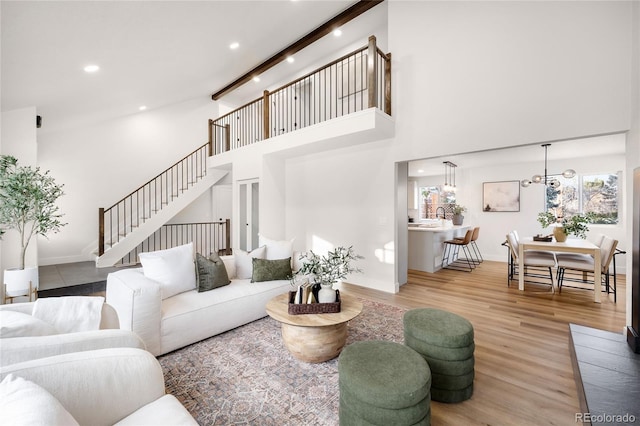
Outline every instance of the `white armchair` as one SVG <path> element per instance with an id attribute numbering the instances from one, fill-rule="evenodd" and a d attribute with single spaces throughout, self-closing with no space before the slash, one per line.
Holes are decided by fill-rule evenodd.
<path id="1" fill-rule="evenodd" d="M 128 347 L 146 349 L 143 341 L 132 331 L 119 329 L 119 322 L 117 314 L 113 307 L 105 303 L 102 307 L 100 329 L 91 331 L 46 335 L 33 335 L 21 336 L 14 333 L 9 335 L 17 337 L 6 337 L 0 338 L 0 367 L 20 362 L 67 353 L 117 347 Z M 6 319 L 6 313 L 16 312 L 20 314 L 31 315 L 35 302 L 0 305 L 0 317 Z M 9 325 L 0 321 L 3 335 Z"/>
<path id="2" fill-rule="evenodd" d="M 55 418 L 68 418 L 69 414 L 78 424 L 98 426 L 105 425 L 197 425 L 196 421 L 174 396 L 166 394 L 162 369 L 156 358 L 147 351 L 131 348 L 113 348 L 65 354 L 0 367 L 0 380 L 4 380 L 0 385 L 0 411 L 7 424 L 22 425 L 22 417 L 27 414 L 31 417 L 46 413 L 47 418 L 40 419 L 41 424 L 49 423 L 59 402 L 66 417 L 61 416 L 58 408 Z M 48 403 L 35 407 L 29 397 L 20 397 L 20 384 L 10 382 L 17 377 L 37 385 L 53 397 Z M 39 419 L 31 418 L 35 425 Z M 12 377 L 5 380 L 11 373 Z"/>

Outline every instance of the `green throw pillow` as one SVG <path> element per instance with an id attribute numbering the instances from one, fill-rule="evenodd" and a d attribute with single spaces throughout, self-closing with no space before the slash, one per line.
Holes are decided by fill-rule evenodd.
<path id="1" fill-rule="evenodd" d="M 196 267 L 198 286 L 198 292 L 203 292 L 207 291 L 230 284 L 230 282 L 224 263 L 217 254 L 213 254 L 207 259 L 198 252 L 196 255 Z"/>
<path id="2" fill-rule="evenodd" d="M 251 282 L 257 282 L 279 280 L 288 280 L 292 275 L 291 262 L 291 258 L 290 258 L 272 260 L 253 258 L 252 263 L 253 269 Z"/>

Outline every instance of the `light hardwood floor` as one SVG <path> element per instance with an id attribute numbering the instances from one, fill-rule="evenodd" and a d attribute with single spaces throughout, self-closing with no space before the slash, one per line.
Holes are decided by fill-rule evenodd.
<path id="1" fill-rule="evenodd" d="M 581 412 L 570 358 L 569 339 L 569 322 L 622 334 L 625 323 L 625 287 L 624 276 L 618 275 L 618 301 L 614 304 L 612 295 L 607 296 L 603 293 L 602 304 L 593 303 L 593 292 L 563 287 L 562 293 L 551 293 L 548 286 L 526 285 L 523 293 L 517 289 L 517 280 L 507 287 L 507 263 L 485 261 L 472 273 L 444 270 L 432 274 L 409 270 L 408 283 L 401 287 L 399 294 L 390 294 L 343 283 L 342 291 L 363 298 L 406 308 L 433 307 L 459 314 L 473 323 L 475 336 L 475 372 L 474 393 L 471 399 L 457 404 L 432 403 L 432 424 L 437 426 L 450 425 L 576 425 L 576 413 Z"/>

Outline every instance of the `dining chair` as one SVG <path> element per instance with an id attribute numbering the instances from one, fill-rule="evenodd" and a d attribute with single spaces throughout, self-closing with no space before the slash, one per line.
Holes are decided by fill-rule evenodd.
<path id="1" fill-rule="evenodd" d="M 473 260 L 469 247 L 473 233 L 473 229 L 468 229 L 463 239 L 456 238 L 444 241 L 444 248 L 442 262 L 442 268 L 449 269 L 462 270 L 470 273 L 477 265 Z M 465 258 L 460 258 L 459 256 L 460 248 L 462 248 Z"/>
<path id="2" fill-rule="evenodd" d="M 554 253 L 550 251 L 536 250 L 525 250 L 523 259 L 524 271 L 519 271 L 519 243 L 517 231 L 511 231 L 507 236 L 507 245 L 510 251 L 511 263 L 509 270 L 508 281 L 508 287 L 511 281 L 515 279 L 515 276 L 522 272 L 525 277 L 525 282 L 540 284 L 548 284 L 537 280 L 526 280 L 526 277 L 533 278 L 548 278 L 550 287 L 554 292 L 553 270 L 552 268 L 556 267 L 556 257 Z M 542 271 L 548 271 L 548 275 L 540 273 Z"/>
<path id="3" fill-rule="evenodd" d="M 593 290 L 594 280 L 593 276 L 595 269 L 595 262 L 593 257 L 588 255 L 577 256 L 571 253 L 557 253 L 557 279 L 559 292 L 561 292 L 563 286 L 584 289 Z M 614 280 L 611 284 L 609 268 L 616 252 L 618 241 L 612 238 L 605 236 L 600 245 L 601 267 L 601 276 L 604 284 L 603 291 L 608 294 L 613 292 L 614 296 L 614 302 L 617 302 L 615 268 L 613 271 Z M 572 286 L 565 284 L 565 281 L 573 282 L 581 284 L 581 286 Z"/>

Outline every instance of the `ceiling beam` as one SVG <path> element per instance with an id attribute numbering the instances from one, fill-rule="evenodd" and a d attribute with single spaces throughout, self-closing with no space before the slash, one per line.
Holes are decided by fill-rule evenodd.
<path id="1" fill-rule="evenodd" d="M 315 29 L 301 38 L 266 60 L 212 95 L 212 100 L 217 100 L 226 94 L 246 83 L 251 80 L 254 76 L 261 74 L 284 60 L 289 56 L 294 54 L 313 43 L 334 30 L 355 18 L 384 1 L 385 0 L 361 0 Z"/>

